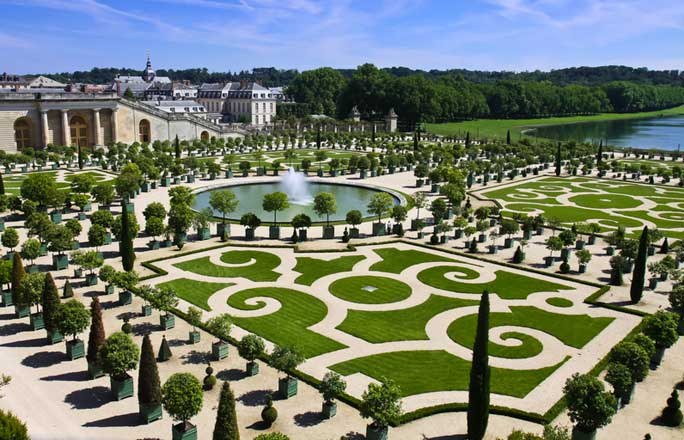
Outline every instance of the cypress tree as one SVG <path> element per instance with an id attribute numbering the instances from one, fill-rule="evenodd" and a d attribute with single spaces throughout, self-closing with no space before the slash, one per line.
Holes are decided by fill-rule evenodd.
<path id="1" fill-rule="evenodd" d="M 74 295 L 72 286 L 69 280 L 66 280 L 66 281 L 63 287 L 63 298 L 72 298 Z"/>
<path id="2" fill-rule="evenodd" d="M 160 347 L 157 359 L 160 362 L 164 362 L 168 360 L 172 357 L 172 353 L 171 352 L 170 347 L 164 335 L 163 334 L 163 338 Z"/>
<path id="3" fill-rule="evenodd" d="M 26 274 L 22 260 L 18 252 L 13 253 L 13 261 L 11 277 L 11 284 L 12 300 L 14 304 L 18 304 L 19 298 L 19 287 L 22 280 L 26 275 Z"/>
<path id="4" fill-rule="evenodd" d="M 470 135 L 469 130 L 467 133 L 466 131 L 465 146 L 467 148 L 469 148 L 470 144 Z"/>
<path id="5" fill-rule="evenodd" d="M 413 145 L 414 152 L 417 151 L 418 151 L 419 147 L 418 132 L 414 130 Z"/>
<path id="6" fill-rule="evenodd" d="M 130 234 L 130 229 L 127 209 L 125 201 L 121 218 L 121 238 L 119 246 L 119 251 L 122 257 L 122 263 L 124 271 L 132 271 L 135 259 L 132 238 Z"/>
<path id="7" fill-rule="evenodd" d="M 555 172 L 556 176 L 560 176 L 561 172 L 561 143 L 559 142 L 557 147 L 556 160 L 556 165 Z"/>
<path id="8" fill-rule="evenodd" d="M 483 440 L 487 428 L 489 412 L 490 390 L 490 369 L 488 362 L 489 305 L 489 293 L 486 289 L 482 294 L 478 312 L 478 317 L 470 376 L 468 411 L 467 417 L 468 439 L 473 440 Z"/>
<path id="9" fill-rule="evenodd" d="M 78 165 L 79 169 L 83 170 L 83 158 L 82 149 L 80 145 L 77 146 L 78 152 L 77 151 L 78 157 Z"/>
<path id="10" fill-rule="evenodd" d="M 630 289 L 630 295 L 632 303 L 637 304 L 642 297 L 645 280 L 646 267 L 648 240 L 648 227 L 645 226 L 640 237 L 638 251 L 635 261 L 635 265 L 632 277 L 632 281 Z"/>
<path id="11" fill-rule="evenodd" d="M 316 140 L 317 149 L 320 149 L 321 147 L 321 129 L 319 124 L 317 131 Z"/>
<path id="12" fill-rule="evenodd" d="M 507 130 L 506 141 L 507 145 L 511 145 L 511 135 L 510 130 L 511 129 Z"/>
<path id="13" fill-rule="evenodd" d="M 54 332 L 57 328 L 57 324 L 55 320 L 55 313 L 60 303 L 57 288 L 50 272 L 48 272 L 45 277 L 45 282 L 42 294 L 41 301 L 45 329 L 50 333 Z"/>
<path id="14" fill-rule="evenodd" d="M 138 401 L 140 405 L 156 406 L 161 404 L 161 387 L 157 364 L 154 356 L 154 352 L 149 335 L 150 334 L 146 334 L 143 339 L 140 358 L 138 382 Z"/>
<path id="15" fill-rule="evenodd" d="M 178 135 L 176 135 L 174 144 L 175 148 L 175 153 L 176 159 L 180 159 L 181 157 L 181 149 L 179 140 Z"/>
<path id="16" fill-rule="evenodd" d="M 102 308 L 97 295 L 92 300 L 90 306 L 91 310 L 91 323 L 89 332 L 88 343 L 86 358 L 89 363 L 100 366 L 100 357 L 99 355 L 100 349 L 105 343 L 105 333 L 102 316 Z"/>
<path id="17" fill-rule="evenodd" d="M 222 386 L 212 440 L 238 440 L 240 439 L 237 423 L 234 395 L 231 389 L 228 381 L 224 381 Z"/>
<path id="18" fill-rule="evenodd" d="M 597 166 L 601 165 L 603 158 L 603 142 L 601 139 L 600 143 L 596 159 L 597 161 Z"/>
<path id="19" fill-rule="evenodd" d="M 4 195 L 5 193 L 4 181 L 3 178 L 2 173 L 0 173 L 0 195 Z"/>

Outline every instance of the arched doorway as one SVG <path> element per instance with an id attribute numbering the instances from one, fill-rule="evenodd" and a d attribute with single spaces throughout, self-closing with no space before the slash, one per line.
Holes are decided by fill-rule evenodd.
<path id="1" fill-rule="evenodd" d="M 204 142 L 208 142 L 209 140 L 209 133 L 206 131 L 202 131 L 200 136 L 200 140 Z"/>
<path id="2" fill-rule="evenodd" d="M 73 116 L 70 121 L 70 133 L 71 145 L 77 147 L 88 147 L 88 127 L 85 121 L 82 117 L 78 116 Z"/>
<path id="3" fill-rule="evenodd" d="M 139 122 L 139 141 L 143 143 L 149 143 L 151 139 L 151 133 L 150 122 L 146 119 L 144 119 Z"/>
<path id="4" fill-rule="evenodd" d="M 14 124 L 14 128 L 15 140 L 17 149 L 20 149 L 34 146 L 32 139 L 32 126 L 30 121 L 27 117 L 23 117 L 16 120 Z"/>

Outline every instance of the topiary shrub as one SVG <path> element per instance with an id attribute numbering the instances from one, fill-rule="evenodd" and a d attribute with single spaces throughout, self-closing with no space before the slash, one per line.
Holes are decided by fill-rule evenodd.
<path id="1" fill-rule="evenodd" d="M 22 421 L 11 413 L 11 412 L 0 409 L 0 440 L 29 440 L 29 438 L 26 426 Z"/>
<path id="2" fill-rule="evenodd" d="M 671 396 L 667 400 L 667 406 L 663 409 L 662 414 L 662 422 L 668 426 L 675 427 L 679 426 L 682 422 L 683 417 L 682 412 L 680 409 L 681 405 L 679 401 L 678 392 L 676 389 L 672 391 Z"/>
<path id="3" fill-rule="evenodd" d="M 267 398 L 267 403 L 263 410 L 262 409 L 261 416 L 263 421 L 266 427 L 271 427 L 276 420 L 278 416 L 278 412 L 275 407 L 273 407 L 272 397 L 269 395 Z"/>
<path id="4" fill-rule="evenodd" d="M 210 363 L 209 363 L 205 370 L 206 375 L 203 380 L 203 387 L 205 391 L 211 390 L 216 384 L 217 380 L 215 376 L 213 374 L 214 370 Z"/>
<path id="5" fill-rule="evenodd" d="M 129 317 L 124 317 L 124 324 L 122 324 L 121 329 L 122 332 L 126 334 L 131 334 L 133 330 L 132 327 L 132 326 L 129 322 Z"/>
<path id="6" fill-rule="evenodd" d="M 563 274 L 568 274 L 570 271 L 570 266 L 567 260 L 568 259 L 564 259 L 560 266 L 560 272 Z"/>
<path id="7" fill-rule="evenodd" d="M 521 264 L 524 261 L 525 255 L 520 246 L 518 246 L 514 254 L 513 259 L 513 263 L 517 264 Z"/>
<path id="8" fill-rule="evenodd" d="M 275 433 L 270 433 L 262 434 L 258 435 L 254 440 L 290 440 L 290 438 L 284 434 L 277 432 L 273 432 Z"/>

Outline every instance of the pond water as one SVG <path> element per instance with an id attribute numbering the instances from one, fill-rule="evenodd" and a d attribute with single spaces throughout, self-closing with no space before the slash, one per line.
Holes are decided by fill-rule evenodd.
<path id="1" fill-rule="evenodd" d="M 528 134 L 551 139 L 585 141 L 598 143 L 601 138 L 610 145 L 646 149 L 677 150 L 681 144 L 684 144 L 684 116 L 668 116 L 656 118 L 606 121 L 538 127 L 529 131 Z"/>

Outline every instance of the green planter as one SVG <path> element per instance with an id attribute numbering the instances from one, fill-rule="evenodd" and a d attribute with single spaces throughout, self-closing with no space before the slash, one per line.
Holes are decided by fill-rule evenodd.
<path id="1" fill-rule="evenodd" d="M 230 225 L 229 223 L 223 224 L 225 223 L 218 223 L 217 226 L 217 235 L 222 239 L 226 238 L 230 236 Z"/>
<path id="2" fill-rule="evenodd" d="M 74 278 L 82 278 L 83 276 L 83 269 L 79 267 L 78 267 L 74 269 Z"/>
<path id="3" fill-rule="evenodd" d="M 212 344 L 212 356 L 215 361 L 219 361 L 228 357 L 229 353 L 229 344 L 223 341 L 219 341 Z"/>
<path id="4" fill-rule="evenodd" d="M 49 345 L 53 345 L 57 343 L 62 342 L 64 339 L 63 335 L 58 331 L 56 330 L 54 331 L 47 331 L 47 344 Z"/>
<path id="5" fill-rule="evenodd" d="M 209 228 L 207 227 L 205 228 L 200 228 L 198 231 L 198 240 L 207 240 L 211 238 L 211 233 Z"/>
<path id="6" fill-rule="evenodd" d="M 298 381 L 296 378 L 288 376 L 288 377 L 279 379 L 278 388 L 278 393 L 283 399 L 287 399 L 296 395 L 298 390 Z"/>
<path id="7" fill-rule="evenodd" d="M 387 440 L 388 436 L 388 432 L 389 428 L 386 426 L 381 427 L 377 427 L 371 424 L 372 425 L 367 425 L 366 432 L 366 440 Z"/>
<path id="8" fill-rule="evenodd" d="M 87 361 L 88 367 L 88 372 L 89 376 L 91 379 L 95 379 L 104 376 L 105 374 L 101 366 L 93 362 Z"/>
<path id="9" fill-rule="evenodd" d="M 269 229 L 269 238 L 272 239 L 280 239 L 280 227 L 278 226 L 270 226 Z"/>
<path id="10" fill-rule="evenodd" d="M 259 372 L 259 365 L 256 361 L 251 361 L 247 363 L 246 369 L 247 375 L 251 377 L 257 375 Z"/>
<path id="11" fill-rule="evenodd" d="M 189 331 L 189 335 L 188 342 L 190 344 L 195 344 L 200 342 L 201 338 L 201 333 L 196 330 L 192 330 L 194 331 Z"/>
<path id="12" fill-rule="evenodd" d="M 31 314 L 30 317 L 30 324 L 31 328 L 33 331 L 40 330 L 45 328 L 43 314 L 41 313 L 37 313 L 35 314 Z"/>
<path id="13" fill-rule="evenodd" d="M 178 424 L 172 426 L 172 440 L 197 440 L 197 427 L 188 422 L 184 423 L 182 422 Z"/>
<path id="14" fill-rule="evenodd" d="M 596 438 L 596 430 L 590 431 L 591 432 L 586 432 L 582 431 L 575 426 L 572 430 L 572 440 L 595 440 Z"/>
<path id="15" fill-rule="evenodd" d="M 130 305 L 132 302 L 132 292 L 131 292 L 127 290 L 124 290 L 119 292 L 119 298 L 118 302 L 119 306 Z"/>
<path id="16" fill-rule="evenodd" d="M 134 393 L 133 390 L 133 381 L 132 376 L 126 375 L 126 377 L 121 379 L 116 379 L 110 376 L 110 386 L 112 394 L 114 399 L 118 401 L 128 397 L 132 397 Z"/>
<path id="17" fill-rule="evenodd" d="M 335 235 L 335 233 L 334 226 L 330 225 L 331 226 L 324 226 L 323 229 L 323 239 L 334 239 Z"/>
<path id="18" fill-rule="evenodd" d="M 108 231 L 105 235 L 104 242 L 105 245 L 108 245 L 112 243 L 112 234 L 109 232 Z"/>
<path id="19" fill-rule="evenodd" d="M 2 307 L 6 307 L 14 305 L 11 291 L 2 291 L 1 295 L 2 299 Z"/>
<path id="20" fill-rule="evenodd" d="M 148 304 L 145 304 L 141 306 L 141 312 L 142 316 L 151 316 L 152 312 L 152 306 Z"/>
<path id="21" fill-rule="evenodd" d="M 85 212 L 79 212 L 78 215 L 78 220 L 81 221 L 86 220 L 87 217 Z"/>
<path id="22" fill-rule="evenodd" d="M 30 315 L 30 307 L 27 305 L 16 305 L 15 303 L 15 317 L 18 318 L 24 318 Z"/>
<path id="23" fill-rule="evenodd" d="M 161 179 L 161 186 L 164 187 L 169 187 L 171 184 L 171 178 L 167 177 Z"/>
<path id="24" fill-rule="evenodd" d="M 159 241 L 155 240 L 148 242 L 148 248 L 151 250 L 157 250 L 160 248 L 160 244 Z"/>
<path id="25" fill-rule="evenodd" d="M 50 216 L 52 223 L 57 224 L 61 223 L 62 219 L 62 215 L 61 212 L 53 212 L 49 214 L 51 215 Z"/>
<path id="26" fill-rule="evenodd" d="M 336 415 L 337 409 L 337 404 L 334 402 L 324 402 L 322 405 L 322 415 L 324 419 L 330 419 Z"/>
<path id="27" fill-rule="evenodd" d="M 79 339 L 67 341 L 66 346 L 66 353 L 69 360 L 73 360 L 85 357 L 85 348 L 84 343 Z"/>
<path id="28" fill-rule="evenodd" d="M 85 285 L 88 286 L 94 286 L 98 284 L 98 279 L 97 274 L 93 273 L 89 274 L 87 274 L 85 278 Z"/>
<path id="29" fill-rule="evenodd" d="M 67 268 L 68 266 L 68 256 L 63 254 L 61 255 L 53 255 L 52 259 L 53 265 L 53 270 L 63 270 Z"/>
<path id="30" fill-rule="evenodd" d="M 134 204 L 131 202 L 127 202 L 125 206 L 126 206 L 126 212 L 129 213 L 134 213 Z"/>
<path id="31" fill-rule="evenodd" d="M 109 284 L 105 286 L 105 295 L 109 295 L 114 293 L 115 289 L 115 286 L 111 284 Z"/>
<path id="32" fill-rule="evenodd" d="M 5 229 L 5 224 L 4 219 L 0 219 L 0 232 L 3 232 Z"/>
<path id="33" fill-rule="evenodd" d="M 147 424 L 163 418 L 162 404 L 139 404 L 139 413 L 140 419 L 142 423 Z"/>
<path id="34" fill-rule="evenodd" d="M 164 330 L 169 330 L 174 328 L 175 326 L 175 316 L 172 314 L 162 314 L 164 315 L 160 315 L 160 325 L 163 331 Z"/>
<path id="35" fill-rule="evenodd" d="M 372 226 L 372 235 L 375 236 L 382 236 L 386 235 L 386 228 L 384 223 L 373 223 Z"/>
<path id="36" fill-rule="evenodd" d="M 255 236 L 255 232 L 254 229 L 250 228 L 246 228 L 245 230 L 245 234 L 246 240 L 254 240 Z"/>

